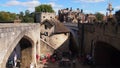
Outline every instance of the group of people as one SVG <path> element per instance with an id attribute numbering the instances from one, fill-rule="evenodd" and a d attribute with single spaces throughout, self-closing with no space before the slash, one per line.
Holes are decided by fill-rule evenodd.
<path id="1" fill-rule="evenodd" d="M 52 63 L 56 63 L 61 67 L 65 67 L 74 66 L 75 68 L 76 64 L 76 60 L 75 56 L 72 56 L 74 55 L 70 52 L 62 52 L 56 51 L 51 55 L 49 54 L 45 55 L 41 55 L 40 59 L 42 62 L 42 64 L 46 64 L 48 62 Z"/>
<path id="2" fill-rule="evenodd" d="M 73 66 L 75 68 L 76 67 L 76 63 L 79 62 L 83 63 L 84 64 L 91 65 L 93 63 L 93 59 L 91 55 L 89 54 L 84 55 L 86 56 L 82 56 L 82 57 L 77 55 L 77 54 L 69 52 L 63 52 L 55 51 L 52 55 L 48 54 L 45 56 L 41 56 L 41 60 L 43 64 L 48 63 L 46 62 L 57 63 L 60 65 L 58 66 L 64 66 L 62 67 L 67 66 Z"/>
<path id="3" fill-rule="evenodd" d="M 51 56 L 49 53 L 46 55 L 41 55 L 40 59 L 44 65 L 47 61 L 50 62 L 54 63 L 60 60 L 61 54 L 60 53 L 55 51 Z"/>

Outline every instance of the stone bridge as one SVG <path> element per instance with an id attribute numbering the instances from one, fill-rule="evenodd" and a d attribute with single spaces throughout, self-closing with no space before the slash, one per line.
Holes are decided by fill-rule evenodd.
<path id="1" fill-rule="evenodd" d="M 30 23 L 32 24 L 19 23 L 3 24 L 1 22 L 0 27 L 0 68 L 6 68 L 7 64 L 8 61 L 10 60 L 14 60 L 16 62 L 18 59 L 20 62 L 21 68 L 25 68 L 27 67 L 29 68 L 30 64 L 31 63 L 36 64 L 37 60 L 36 59 L 36 55 L 39 56 L 40 54 L 40 28 L 39 24 L 34 24 Z M 14 59 L 17 54 L 17 58 L 16 56 L 17 59 Z"/>
<path id="2" fill-rule="evenodd" d="M 79 38 L 78 32 L 79 28 L 78 30 L 78 24 L 76 23 L 64 23 L 65 26 L 70 30 L 71 34 L 72 35 L 74 40 L 71 41 L 75 41 L 75 43 L 78 47 L 79 45 L 79 43 L 78 38 L 79 40 L 78 36 Z"/>
<path id="3" fill-rule="evenodd" d="M 96 23 L 92 24 L 88 23 L 79 24 L 79 36 L 80 40 L 79 38 L 80 44 L 79 42 L 80 46 L 80 54 L 84 56 L 84 55 L 89 54 L 94 58 L 95 64 L 100 65 L 113 65 L 113 66 L 115 65 L 120 66 L 119 63 L 120 65 L 120 24 L 118 23 L 119 24 L 115 23 L 117 24 L 110 22 L 106 23 Z"/>

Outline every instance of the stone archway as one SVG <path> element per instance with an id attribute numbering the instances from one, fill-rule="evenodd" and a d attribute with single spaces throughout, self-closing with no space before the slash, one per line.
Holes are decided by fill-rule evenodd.
<path id="1" fill-rule="evenodd" d="M 94 52 L 94 58 L 96 65 L 109 66 L 120 66 L 120 51 L 115 48 L 111 45 L 107 43 L 103 42 L 97 42 L 95 43 Z"/>
<path id="2" fill-rule="evenodd" d="M 32 61 L 33 57 L 32 56 L 33 52 L 32 48 L 33 50 L 33 41 L 29 38 L 25 36 L 26 37 L 24 37 L 21 39 L 13 50 L 8 59 L 6 64 L 6 68 L 11 68 L 15 67 L 24 68 L 30 68 L 30 64 Z"/>
<path id="3" fill-rule="evenodd" d="M 30 64 L 32 61 L 32 44 L 28 39 L 24 38 L 22 38 L 19 43 L 20 43 L 21 53 L 21 59 L 20 57 L 21 63 L 20 62 L 21 68 L 27 68 L 28 67 L 29 68 Z"/>

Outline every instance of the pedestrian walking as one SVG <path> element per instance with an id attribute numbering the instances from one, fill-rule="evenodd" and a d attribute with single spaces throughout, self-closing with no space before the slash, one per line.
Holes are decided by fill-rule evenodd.
<path id="1" fill-rule="evenodd" d="M 74 59 L 72 60 L 73 68 L 76 68 L 76 60 Z"/>

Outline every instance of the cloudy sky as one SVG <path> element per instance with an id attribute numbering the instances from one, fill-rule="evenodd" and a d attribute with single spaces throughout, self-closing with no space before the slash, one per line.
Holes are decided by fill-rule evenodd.
<path id="1" fill-rule="evenodd" d="M 18 13 L 21 11 L 30 10 L 32 12 L 34 11 L 34 7 L 39 5 L 42 4 L 51 4 L 55 11 L 59 10 L 58 9 L 68 8 L 72 7 L 75 11 L 76 8 L 84 9 L 82 10 L 86 13 L 91 13 L 100 12 L 105 14 L 106 13 L 106 9 L 108 5 L 109 2 L 112 3 L 112 4 L 114 8 L 114 12 L 120 9 L 120 0 L 0 0 L 0 11 L 7 11 L 11 12 Z"/>

